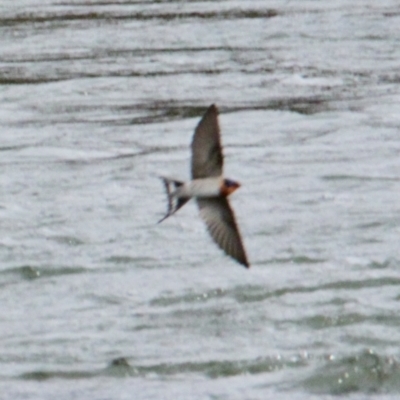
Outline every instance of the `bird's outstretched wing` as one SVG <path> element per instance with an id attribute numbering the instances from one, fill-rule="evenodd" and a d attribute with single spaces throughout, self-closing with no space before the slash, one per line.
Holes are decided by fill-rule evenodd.
<path id="1" fill-rule="evenodd" d="M 209 198 L 197 198 L 197 202 L 200 210 L 200 215 L 205 222 L 212 237 L 218 246 L 228 255 L 236 260 L 247 268 L 250 267 L 236 222 L 232 209 L 230 207 L 228 200 L 224 197 L 211 197 Z"/>
<path id="2" fill-rule="evenodd" d="M 220 141 L 220 131 L 218 121 L 218 112 L 217 107 L 213 104 L 208 109 L 199 123 L 195 130 L 192 143 L 192 166 L 191 164 L 192 179 L 204 178 L 222 176 L 223 160 L 222 147 Z"/>

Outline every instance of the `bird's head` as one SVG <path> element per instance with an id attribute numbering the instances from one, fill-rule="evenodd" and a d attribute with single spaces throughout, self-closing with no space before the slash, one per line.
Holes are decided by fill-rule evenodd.
<path id="1" fill-rule="evenodd" d="M 238 182 L 228 179 L 224 179 L 221 188 L 221 195 L 226 197 L 227 196 L 234 192 L 234 191 L 240 187 L 240 185 Z"/>

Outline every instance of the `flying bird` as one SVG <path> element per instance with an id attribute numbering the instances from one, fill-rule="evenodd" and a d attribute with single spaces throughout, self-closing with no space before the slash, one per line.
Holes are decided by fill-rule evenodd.
<path id="1" fill-rule="evenodd" d="M 208 109 L 197 126 L 193 138 L 191 146 L 192 153 L 191 168 L 192 181 L 184 182 L 173 179 L 162 177 L 167 194 L 168 202 L 168 211 L 159 223 L 175 213 L 192 198 L 196 199 L 200 212 L 200 216 L 204 221 L 211 236 L 217 245 L 228 255 L 247 268 L 250 267 L 235 218 L 227 198 L 232 193 L 241 186 L 238 182 L 223 177 L 223 158 L 217 107 L 213 104 Z"/>

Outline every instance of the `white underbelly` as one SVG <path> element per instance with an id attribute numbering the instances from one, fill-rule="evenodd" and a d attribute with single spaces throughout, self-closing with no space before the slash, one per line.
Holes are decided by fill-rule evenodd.
<path id="1" fill-rule="evenodd" d="M 220 177 L 212 178 L 197 179 L 186 183 L 178 189 L 177 194 L 178 197 L 215 197 L 220 195 L 220 191 L 222 183 L 222 178 Z"/>

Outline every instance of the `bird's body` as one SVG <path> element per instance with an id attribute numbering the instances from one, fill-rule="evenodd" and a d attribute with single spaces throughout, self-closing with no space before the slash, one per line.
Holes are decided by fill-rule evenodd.
<path id="1" fill-rule="evenodd" d="M 163 221 L 177 211 L 192 198 L 195 198 L 200 210 L 200 215 L 205 222 L 212 237 L 218 246 L 237 261 L 248 268 L 249 264 L 247 258 L 233 212 L 230 207 L 227 197 L 241 185 L 233 180 L 223 178 L 223 158 L 218 121 L 218 111 L 215 105 L 211 105 L 208 109 L 196 128 L 192 143 L 192 181 L 185 182 L 163 177 L 164 184 L 168 195 L 168 212 L 159 222 Z"/>
<path id="2" fill-rule="evenodd" d="M 177 188 L 175 192 L 175 196 L 180 197 L 194 197 L 199 198 L 220 196 L 221 192 L 221 188 L 223 184 L 223 177 L 213 177 L 209 178 L 196 179 L 183 183 L 183 185 Z"/>

